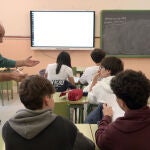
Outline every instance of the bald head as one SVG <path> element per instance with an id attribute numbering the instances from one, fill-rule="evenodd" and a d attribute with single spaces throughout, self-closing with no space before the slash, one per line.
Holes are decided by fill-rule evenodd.
<path id="1" fill-rule="evenodd" d="M 0 24 L 0 43 L 4 42 L 3 41 L 3 38 L 5 34 L 5 30 L 3 26 Z"/>

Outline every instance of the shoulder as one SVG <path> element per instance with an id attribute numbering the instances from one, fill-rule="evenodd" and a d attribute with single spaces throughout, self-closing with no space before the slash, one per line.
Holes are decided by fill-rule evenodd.
<path id="1" fill-rule="evenodd" d="M 48 67 L 56 67 L 58 65 L 55 63 L 51 63 L 53 64 L 48 64 Z"/>
<path id="2" fill-rule="evenodd" d="M 68 66 L 63 64 L 62 67 L 64 69 L 71 70 L 73 69 Z"/>
<path id="3" fill-rule="evenodd" d="M 98 71 L 99 67 L 100 66 L 90 66 L 92 67 L 87 67 L 85 70 L 85 72 L 87 72 L 96 71 L 94 72 Z"/>
<path id="4" fill-rule="evenodd" d="M 73 132 L 77 132 L 77 128 L 72 122 L 65 118 L 61 116 L 56 116 L 58 117 L 54 120 L 58 123 L 57 124 L 61 126 L 61 129 L 65 129 L 63 130 L 67 129 L 70 130 L 68 129 L 73 130 L 75 131 Z"/>
<path id="5" fill-rule="evenodd" d="M 9 135 L 11 130 L 12 132 L 12 129 L 9 124 L 8 121 L 3 125 L 2 130 L 2 135 L 4 139 L 6 135 L 7 137 L 7 132 Z"/>

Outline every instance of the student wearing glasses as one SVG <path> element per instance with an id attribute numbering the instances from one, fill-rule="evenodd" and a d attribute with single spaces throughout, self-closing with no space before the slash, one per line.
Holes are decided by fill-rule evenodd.
<path id="1" fill-rule="evenodd" d="M 124 113 L 119 106 L 116 101 L 116 97 L 112 90 L 111 91 L 110 83 L 113 77 L 118 73 L 122 71 L 124 67 L 123 63 L 119 58 L 115 57 L 107 57 L 102 60 L 101 65 L 98 72 L 95 75 L 90 86 L 88 96 L 89 103 L 94 104 L 98 104 L 98 107 L 89 114 L 85 120 L 85 123 L 97 123 L 102 117 L 103 116 L 102 111 L 102 103 L 106 103 L 108 106 L 112 106 L 112 107 L 114 110 L 113 120 L 114 120 L 118 117 L 123 115 Z"/>

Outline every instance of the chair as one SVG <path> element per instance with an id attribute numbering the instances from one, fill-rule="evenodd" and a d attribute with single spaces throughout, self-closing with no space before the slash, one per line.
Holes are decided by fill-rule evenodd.
<path id="1" fill-rule="evenodd" d="M 60 103 L 55 103 L 54 111 L 53 112 L 58 115 L 62 116 L 68 119 L 69 119 L 69 111 L 68 107 L 67 102 L 62 102 Z"/>
<path id="2" fill-rule="evenodd" d="M 72 67 L 73 75 L 76 76 L 77 68 L 78 67 Z"/>
<path id="3" fill-rule="evenodd" d="M 39 71 L 39 75 L 43 77 L 44 77 L 44 76 L 46 69 L 42 69 Z"/>
<path id="4" fill-rule="evenodd" d="M 4 101 L 3 100 L 4 96 L 4 92 L 8 93 L 7 94 L 8 101 L 10 98 L 10 96 L 12 100 L 13 98 L 13 81 L 12 80 L 10 81 L 4 81 L 0 82 L 0 96 L 2 100 L 2 105 L 4 105 Z"/>

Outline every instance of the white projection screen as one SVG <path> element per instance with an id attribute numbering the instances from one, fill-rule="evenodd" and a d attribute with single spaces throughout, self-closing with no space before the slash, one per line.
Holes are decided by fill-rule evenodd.
<path id="1" fill-rule="evenodd" d="M 95 25 L 95 12 L 93 11 L 30 11 L 30 15 L 31 35 L 31 47 L 40 49 L 57 49 L 62 48 L 75 49 L 82 48 L 86 50 L 86 48 L 94 48 Z"/>

